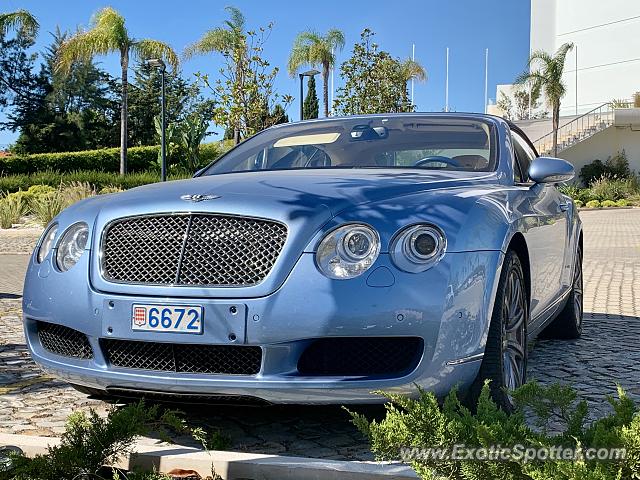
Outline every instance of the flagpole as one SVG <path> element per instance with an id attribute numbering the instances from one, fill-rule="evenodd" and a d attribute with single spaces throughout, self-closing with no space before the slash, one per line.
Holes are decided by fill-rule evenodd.
<path id="1" fill-rule="evenodd" d="M 485 53 L 485 75 L 484 96 L 484 111 L 485 115 L 487 113 L 488 95 L 488 68 L 489 50 L 490 49 L 486 48 Z"/>
<path id="2" fill-rule="evenodd" d="M 445 88 L 445 112 L 449 112 L 449 47 L 447 47 L 446 50 L 446 67 Z"/>

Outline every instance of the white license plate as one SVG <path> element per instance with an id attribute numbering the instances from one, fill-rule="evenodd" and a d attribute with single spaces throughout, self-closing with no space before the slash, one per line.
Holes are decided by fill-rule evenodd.
<path id="1" fill-rule="evenodd" d="M 132 308 L 132 330 L 177 333 L 201 334 L 203 330 L 203 306 L 175 305 L 148 305 L 134 304 Z"/>

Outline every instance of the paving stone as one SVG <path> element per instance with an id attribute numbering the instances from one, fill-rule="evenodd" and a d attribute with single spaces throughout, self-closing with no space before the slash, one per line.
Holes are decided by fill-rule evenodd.
<path id="1" fill-rule="evenodd" d="M 577 341 L 535 340 L 529 359 L 529 377 L 543 383 L 561 382 L 573 385 L 588 402 L 594 414 L 602 414 L 611 410 L 604 397 L 616 393 L 616 380 L 636 399 L 640 400 L 640 292 L 640 209 L 582 212 L 585 231 L 584 293 L 585 307 L 584 334 Z M 331 459 L 373 460 L 366 441 L 349 421 L 349 417 L 338 407 L 273 406 L 269 407 L 224 406 L 215 408 L 193 405 L 180 405 L 191 423 L 210 429 L 217 429 L 231 436 L 232 449 L 254 453 L 281 454 Z M 0 339 L 0 388 L 18 381 L 39 377 L 43 373 L 29 357 L 22 332 L 20 297 L 28 256 L 41 232 L 26 230 L 21 233 L 0 231 L 0 328 L 3 333 Z M 0 396 L 0 432 L 17 432 L 34 435 L 54 436 L 63 433 L 65 419 L 71 411 L 94 409 L 103 416 L 111 406 L 82 394 L 60 381 L 45 380 L 39 383 Z M 194 445 L 193 440 L 176 438 L 183 444 Z"/>

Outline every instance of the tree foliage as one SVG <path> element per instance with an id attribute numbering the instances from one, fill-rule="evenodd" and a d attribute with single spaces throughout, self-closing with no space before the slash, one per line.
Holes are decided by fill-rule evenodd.
<path id="1" fill-rule="evenodd" d="M 338 114 L 349 115 L 379 113 L 412 112 L 415 107 L 410 101 L 407 90 L 407 81 L 414 77 L 419 80 L 427 76 L 417 63 L 410 61 L 403 62 L 391 56 L 388 52 L 380 50 L 377 44 L 372 42 L 374 32 L 366 28 L 361 34 L 361 41 L 354 46 L 352 56 L 340 66 L 340 70 L 345 83 L 343 87 L 339 88 L 334 104 L 334 109 Z"/>
<path id="2" fill-rule="evenodd" d="M 329 115 L 328 87 L 329 75 L 330 70 L 335 64 L 336 58 L 335 53 L 344 47 L 345 41 L 343 32 L 337 29 L 330 29 L 324 36 L 314 31 L 306 31 L 299 33 L 294 41 L 293 47 L 288 62 L 288 70 L 290 75 L 294 76 L 297 71 L 304 65 L 321 68 L 323 79 L 323 93 L 324 113 L 325 117 Z"/>
<path id="3" fill-rule="evenodd" d="M 318 118 L 319 110 L 319 103 L 316 88 L 315 76 L 310 76 L 308 80 L 306 98 L 305 96 L 303 107 L 303 119 L 314 119 Z"/>

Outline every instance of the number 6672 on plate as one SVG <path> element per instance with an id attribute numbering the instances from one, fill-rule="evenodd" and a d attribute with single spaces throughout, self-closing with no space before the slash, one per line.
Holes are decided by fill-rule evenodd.
<path id="1" fill-rule="evenodd" d="M 132 307 L 132 330 L 141 331 L 151 331 L 167 333 L 180 333 L 201 334 L 203 330 L 203 306 L 197 306 L 181 305 L 135 304 Z"/>

